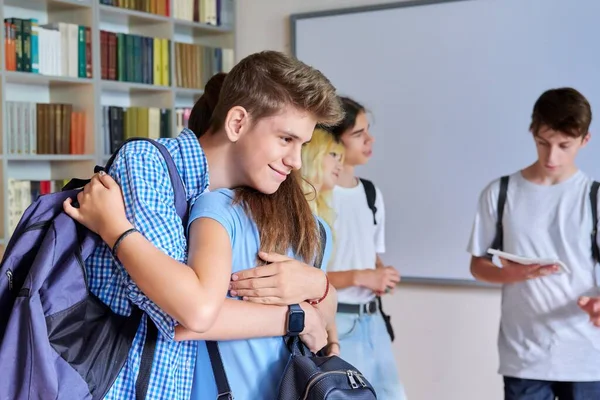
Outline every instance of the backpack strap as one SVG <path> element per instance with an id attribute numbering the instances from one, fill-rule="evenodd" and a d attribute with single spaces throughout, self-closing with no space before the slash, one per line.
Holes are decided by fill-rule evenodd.
<path id="1" fill-rule="evenodd" d="M 593 224 L 591 236 L 592 242 L 592 253 L 594 260 L 598 263 L 600 263 L 600 250 L 598 246 L 597 236 L 598 218 L 598 211 L 597 213 L 598 205 L 598 192 L 600 188 L 600 182 L 594 181 L 591 186 L 590 194 L 589 194 L 592 210 L 592 220 Z"/>
<path id="2" fill-rule="evenodd" d="M 497 213 L 496 230 L 495 237 L 492 244 L 491 248 L 499 250 L 503 250 L 503 217 L 506 200 L 507 196 L 507 192 L 509 180 L 509 176 L 503 176 L 500 180 L 500 189 L 498 198 L 497 203 Z"/>
<path id="3" fill-rule="evenodd" d="M 373 183 L 369 180 L 363 178 L 359 178 L 363 185 L 365 192 L 367 200 L 368 205 L 371 210 L 373 214 L 373 221 L 376 226 L 377 224 L 376 219 L 376 215 L 377 209 L 375 205 L 376 199 L 376 189 Z"/>
<path id="4" fill-rule="evenodd" d="M 136 137 L 125 140 L 111 156 L 105 166 L 95 166 L 94 173 L 102 171 L 108 172 L 113 163 L 115 158 L 123 146 L 128 143 L 134 141 L 146 141 L 154 145 L 159 151 L 166 162 L 171 182 L 174 192 L 176 212 L 183 222 L 184 226 L 187 226 L 188 214 L 188 207 L 185 187 L 173 160 L 169 152 L 164 145 L 153 139 L 140 137 Z M 70 190 L 80 188 L 90 182 L 90 179 L 84 179 L 74 178 L 65 185 L 62 190 Z"/>
<path id="5" fill-rule="evenodd" d="M 233 396 L 226 374 L 218 347 L 218 343 L 214 341 L 206 341 L 207 348 L 217 388 L 217 400 L 225 399 L 226 400 L 233 400 Z"/>
<path id="6" fill-rule="evenodd" d="M 320 253 L 316 260 L 315 261 L 315 267 L 320 269 L 323 261 L 326 244 L 326 231 L 324 226 L 320 220 L 318 220 L 319 227 L 320 233 Z"/>

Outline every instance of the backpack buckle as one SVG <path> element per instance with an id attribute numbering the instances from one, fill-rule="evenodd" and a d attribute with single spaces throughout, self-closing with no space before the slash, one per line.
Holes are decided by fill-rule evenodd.
<path id="1" fill-rule="evenodd" d="M 234 400 L 234 398 L 232 392 L 225 392 L 223 393 L 219 393 L 217 396 L 216 400 Z"/>

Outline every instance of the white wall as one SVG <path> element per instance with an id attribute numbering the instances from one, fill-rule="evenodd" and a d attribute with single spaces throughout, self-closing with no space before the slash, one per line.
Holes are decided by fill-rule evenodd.
<path id="1" fill-rule="evenodd" d="M 402 377 L 410 400 L 499 400 L 503 398 L 501 378 L 496 374 L 497 366 L 496 341 L 499 317 L 500 293 L 498 289 L 413 285 L 401 284 L 396 293 L 387 299 L 386 309 L 392 316 L 397 338 L 394 344 L 394 350 Z M 251 53 L 267 49 L 290 52 L 289 26 L 289 14 L 374 4 L 375 0 L 236 0 L 236 30 L 235 47 L 237 60 Z M 352 57 L 360 57 L 360 48 L 353 54 L 349 54 L 348 62 L 352 62 Z M 376 3 L 391 3 L 396 1 L 380 0 Z"/>

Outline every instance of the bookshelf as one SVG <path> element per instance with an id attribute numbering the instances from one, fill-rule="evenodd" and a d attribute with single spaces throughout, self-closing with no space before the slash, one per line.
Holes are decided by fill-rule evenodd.
<path id="1" fill-rule="evenodd" d="M 175 136 L 184 124 L 190 108 L 201 94 L 206 78 L 219 71 L 228 71 L 234 63 L 234 0 L 0 0 L 0 13 L 5 27 L 0 33 L 0 124 L 2 131 L 0 146 L 0 254 L 9 239 L 13 228 L 26 207 L 37 194 L 59 189 L 62 182 L 74 177 L 87 178 L 93 173 L 94 166 L 104 164 L 119 141 L 132 136 Z"/>

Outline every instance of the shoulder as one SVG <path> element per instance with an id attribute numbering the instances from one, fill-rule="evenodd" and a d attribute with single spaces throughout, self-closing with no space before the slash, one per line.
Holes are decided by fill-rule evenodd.
<path id="1" fill-rule="evenodd" d="M 233 205 L 234 195 L 234 191 L 230 189 L 220 189 L 203 193 L 195 202 L 191 209 L 188 227 L 197 219 L 202 218 L 209 218 L 218 222 L 228 231 L 229 235 L 233 238 L 238 230 L 247 218 L 245 218 L 245 214 L 242 207 L 237 204 Z"/>
<path id="2" fill-rule="evenodd" d="M 483 188 L 480 193 L 480 198 L 483 200 L 487 200 L 496 199 L 500 192 L 501 182 L 506 176 L 508 179 L 508 189 L 514 186 L 517 180 L 519 172 L 518 172 L 496 178 L 486 184 Z"/>
<path id="3" fill-rule="evenodd" d="M 230 189 L 218 189 L 214 191 L 206 191 L 198 198 L 192 207 L 191 214 L 203 213 L 207 211 L 220 212 L 231 209 L 233 205 L 234 191 Z"/>
<path id="4" fill-rule="evenodd" d="M 127 174 L 135 174 L 136 171 L 144 171 L 145 174 L 151 174 L 152 172 L 163 173 L 167 170 L 167 165 L 158 148 L 147 140 L 136 140 L 125 143 L 116 154 L 108 172 L 113 176 Z"/>

